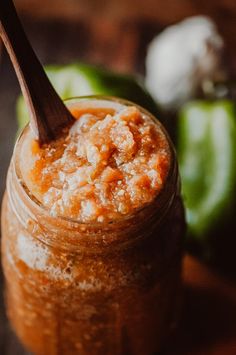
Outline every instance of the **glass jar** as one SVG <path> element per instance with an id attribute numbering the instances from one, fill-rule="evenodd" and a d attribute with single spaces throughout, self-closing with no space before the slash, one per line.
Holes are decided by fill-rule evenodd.
<path id="1" fill-rule="evenodd" d="M 6 300 L 8 316 L 17 335 L 26 348 L 38 355 L 70 355 L 74 354 L 87 355 L 123 354 L 148 355 L 158 351 L 166 338 L 177 322 L 181 301 L 181 264 L 184 227 L 184 213 L 179 191 L 179 180 L 176 157 L 170 141 L 171 164 L 167 179 L 159 195 L 150 203 L 133 214 L 109 223 L 85 223 L 61 217 L 52 217 L 43 205 L 33 197 L 24 182 L 19 167 L 19 160 L 22 144 L 29 128 L 27 125 L 17 141 L 7 177 L 7 186 L 2 209 L 2 258 L 6 284 Z M 119 100 L 127 105 L 131 103 Z"/>

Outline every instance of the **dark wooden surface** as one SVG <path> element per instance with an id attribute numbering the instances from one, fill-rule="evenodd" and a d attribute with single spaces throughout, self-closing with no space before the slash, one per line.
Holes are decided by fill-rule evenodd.
<path id="1" fill-rule="evenodd" d="M 163 27 L 157 24 L 138 21 L 129 22 L 125 20 L 116 24 L 106 21 L 100 22 L 95 20 L 89 24 L 85 21 L 65 23 L 61 20 L 37 22 L 25 19 L 24 23 L 32 43 L 38 55 L 43 63 L 68 63 L 79 59 L 92 63 L 102 64 L 119 71 L 144 73 L 144 59 L 147 43 Z M 168 343 L 167 348 L 163 351 L 163 355 L 236 355 L 236 286 L 218 276 L 193 258 L 186 256 L 184 266 L 184 280 L 185 296 L 183 316 L 178 331 Z M 1 197 L 4 189 L 6 172 L 13 146 L 16 129 L 15 108 L 15 101 L 20 91 L 13 69 L 5 52 L 3 52 L 0 64 L 0 191 Z M 3 288 L 1 275 L 0 286 L 0 355 L 27 355 L 12 332 L 7 321 L 3 301 Z"/>
<path id="2" fill-rule="evenodd" d="M 23 94 L 28 106 L 30 113 L 31 125 L 40 144 L 43 144 L 56 139 L 60 135 L 63 128 L 72 125 L 74 118 L 55 90 L 47 76 L 40 62 L 34 52 L 23 29 L 12 0 L 0 2 L 0 35 L 11 59 L 12 64 L 16 73 Z"/>

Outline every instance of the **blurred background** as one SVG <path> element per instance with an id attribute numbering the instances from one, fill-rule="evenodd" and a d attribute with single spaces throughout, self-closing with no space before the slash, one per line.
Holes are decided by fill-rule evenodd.
<path id="1" fill-rule="evenodd" d="M 222 98 L 229 101 L 231 113 L 225 118 L 224 125 L 229 131 L 226 141 L 232 143 L 228 153 L 235 156 L 235 118 L 234 113 L 236 66 L 236 0 L 144 0 L 53 0 L 49 1 L 35 0 L 15 0 L 15 4 L 27 34 L 36 53 L 44 65 L 59 65 L 62 71 L 71 63 L 83 62 L 91 65 L 102 66 L 117 73 L 135 75 L 142 88 L 146 85 L 156 102 L 158 114 L 174 140 L 179 155 L 183 183 L 187 196 L 191 187 L 185 173 L 184 149 L 189 149 L 187 142 L 182 143 L 181 133 L 191 125 L 191 110 L 184 104 L 196 99 L 210 103 L 208 110 L 213 112 L 216 105 L 222 105 Z M 184 271 L 186 286 L 186 294 L 185 309 L 180 331 L 164 354 L 203 354 L 234 355 L 236 351 L 236 292 L 235 223 L 226 218 L 219 218 L 228 210 L 235 212 L 235 202 L 227 196 L 235 193 L 235 174 L 231 171 L 235 166 L 233 161 L 224 169 L 229 169 L 230 181 L 222 182 L 229 185 L 229 189 L 208 215 L 215 216 L 208 229 L 204 220 L 191 229 L 191 203 L 188 214 L 190 229 L 186 250 L 195 256 L 186 258 Z M 201 71 L 201 80 L 196 80 L 196 85 L 170 105 L 165 105 L 155 85 L 157 72 L 162 72 L 162 62 L 159 69 L 155 51 L 160 42 L 154 43 L 153 39 L 169 26 L 195 15 L 205 15 L 211 18 L 216 27 L 211 29 L 205 42 L 208 52 L 220 57 L 213 63 L 214 71 L 203 69 L 202 63 L 208 63 L 208 57 L 199 57 L 199 68 L 192 67 L 189 72 L 179 72 L 176 80 L 180 83 L 189 75 L 189 82 L 195 82 L 196 77 Z M 5 188 L 5 178 L 17 131 L 27 119 L 23 102 L 18 100 L 20 89 L 7 54 L 0 41 L 0 193 L 1 199 Z M 0 355 L 26 354 L 12 333 L 7 322 L 3 303 L 2 280 L 1 275 L 0 288 Z M 179 43 L 178 51 L 189 57 L 189 61 L 196 62 L 196 55 L 187 51 L 184 40 L 179 37 L 175 43 Z M 59 83 L 53 67 L 48 69 L 48 73 L 61 95 L 66 96 L 63 84 Z M 203 191 L 207 191 L 205 180 L 208 171 L 203 169 L 197 179 Z M 201 31 L 201 26 L 196 30 L 191 46 L 201 50 L 201 43 L 197 46 Z M 81 90 L 79 80 L 70 93 L 75 94 L 78 86 L 78 95 L 86 93 Z M 110 87 L 104 88 L 104 80 L 96 93 L 109 93 Z M 207 133 L 197 151 L 202 151 L 207 155 L 205 144 Z M 75 75 L 83 74 L 83 68 L 78 67 L 75 71 Z M 216 245 L 211 246 L 212 236 L 217 234 Z M 209 149 L 209 160 L 212 160 L 212 150 Z M 63 79 L 70 80 L 66 71 Z M 200 154 L 198 165 L 204 160 Z M 128 93 L 125 98 L 132 98 L 132 93 Z M 218 228 L 218 224 L 223 227 L 224 233 Z M 211 225 L 217 225 L 217 233 Z M 149 97 L 147 107 L 151 110 Z M 190 200 L 195 198 L 190 191 Z M 202 112 L 202 106 L 195 106 Z M 178 31 L 174 27 L 173 36 Z M 174 56 L 171 65 L 175 66 Z M 103 76 L 97 73 L 88 75 Z M 203 231 L 197 227 L 203 225 Z M 223 104 L 222 109 L 228 112 Z M 167 83 L 172 87 L 172 81 Z M 142 95 L 147 95 L 145 89 Z M 216 175 L 212 169 L 211 174 Z M 204 164 L 209 165 L 205 160 Z"/>

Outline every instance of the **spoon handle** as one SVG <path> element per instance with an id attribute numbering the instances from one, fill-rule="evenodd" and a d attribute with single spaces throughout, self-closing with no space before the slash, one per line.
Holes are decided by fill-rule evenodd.
<path id="1" fill-rule="evenodd" d="M 43 68 L 33 50 L 25 34 L 17 14 L 12 0 L 0 0 L 0 34 L 11 59 L 30 113 L 30 123 L 36 137 L 41 144 L 48 142 L 56 138 L 64 127 L 73 121 L 73 117 L 60 98 L 51 84 Z"/>

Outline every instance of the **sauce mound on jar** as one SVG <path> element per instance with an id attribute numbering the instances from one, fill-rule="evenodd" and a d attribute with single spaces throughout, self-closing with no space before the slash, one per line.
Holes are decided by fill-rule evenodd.
<path id="1" fill-rule="evenodd" d="M 128 106 L 104 100 L 100 101 L 85 99 L 68 106 L 76 120 L 72 127 L 65 132 L 62 137 L 55 141 L 41 147 L 30 135 L 26 141 L 21 165 L 24 178 L 31 193 L 49 210 L 51 215 L 67 217 L 84 222 L 103 222 L 121 218 L 132 213 L 137 209 L 141 208 L 155 198 L 162 188 L 169 169 L 170 159 L 169 144 L 160 126 L 135 106 Z"/>

